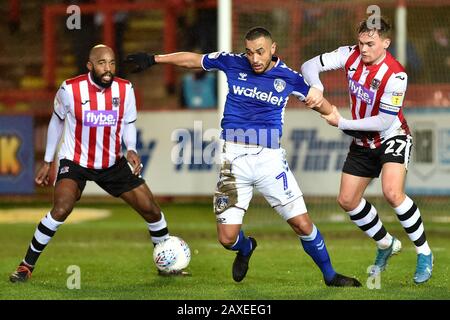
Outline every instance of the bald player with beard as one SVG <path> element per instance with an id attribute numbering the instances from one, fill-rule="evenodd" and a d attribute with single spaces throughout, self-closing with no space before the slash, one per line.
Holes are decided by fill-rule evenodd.
<path id="1" fill-rule="evenodd" d="M 154 245 L 168 238 L 169 234 L 166 221 L 149 188 L 141 176 L 142 164 L 136 150 L 136 130 L 135 123 L 137 115 L 134 91 L 130 82 L 115 76 L 116 66 L 115 55 L 112 49 L 104 45 L 97 45 L 91 49 L 86 67 L 90 72 L 63 82 L 56 94 L 54 101 L 54 111 L 49 124 L 44 162 L 38 171 L 35 179 L 36 185 L 48 186 L 50 170 L 58 144 L 63 136 L 62 143 L 58 153 L 59 167 L 54 190 L 53 207 L 38 224 L 25 256 L 15 272 L 10 275 L 10 282 L 25 282 L 30 278 L 40 255 L 54 235 L 70 214 L 81 196 L 87 181 L 93 181 L 112 196 L 121 198 L 144 218 Z M 127 150 L 125 157 L 120 149 L 123 140 Z"/>

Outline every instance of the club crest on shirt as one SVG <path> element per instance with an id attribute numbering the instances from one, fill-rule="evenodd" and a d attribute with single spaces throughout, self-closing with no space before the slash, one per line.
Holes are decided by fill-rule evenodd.
<path id="1" fill-rule="evenodd" d="M 239 73 L 239 75 L 238 80 L 247 81 L 247 73 L 241 73 L 243 72 Z"/>
<path id="2" fill-rule="evenodd" d="M 377 79 L 374 78 L 371 83 L 370 87 L 374 90 L 376 90 L 380 87 L 381 81 Z"/>
<path id="3" fill-rule="evenodd" d="M 112 104 L 113 108 L 118 108 L 120 104 L 120 98 L 118 97 L 113 97 L 112 100 Z"/>
<path id="4" fill-rule="evenodd" d="M 286 85 L 286 82 L 284 80 L 280 79 L 275 79 L 274 82 L 274 87 L 276 91 L 280 93 L 281 92 L 285 89 Z"/>
<path id="5" fill-rule="evenodd" d="M 60 174 L 64 174 L 69 172 L 69 166 L 65 166 L 61 168 L 60 169 L 59 175 Z"/>

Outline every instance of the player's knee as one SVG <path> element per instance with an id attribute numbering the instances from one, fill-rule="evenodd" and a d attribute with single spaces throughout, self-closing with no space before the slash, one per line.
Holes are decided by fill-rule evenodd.
<path id="1" fill-rule="evenodd" d="M 350 195 L 339 194 L 337 201 L 341 208 L 346 211 L 350 211 L 356 208 L 358 205 L 360 201 L 360 199 L 356 199 Z"/>
<path id="2" fill-rule="evenodd" d="M 64 200 L 56 200 L 53 207 L 51 211 L 51 217 L 57 221 L 65 221 L 65 220 L 73 210 L 73 204 Z"/>
<path id="3" fill-rule="evenodd" d="M 313 229 L 313 224 L 307 213 L 300 215 L 290 219 L 287 221 L 290 225 L 296 234 L 297 234 L 301 236 L 312 234 L 311 233 Z"/>
<path id="4" fill-rule="evenodd" d="M 310 235 L 313 229 L 313 225 L 311 221 L 309 220 L 301 220 L 296 226 L 296 233 L 299 235 Z"/>
<path id="5" fill-rule="evenodd" d="M 400 205 L 403 201 L 405 197 L 404 193 L 397 190 L 393 188 L 387 188 L 383 189 L 383 194 L 386 200 L 392 207 L 396 207 Z"/>
<path id="6" fill-rule="evenodd" d="M 230 207 L 220 214 L 216 214 L 217 228 L 217 232 L 218 240 L 224 247 L 228 249 L 234 245 L 238 237 L 242 223 L 245 212 L 245 210 L 241 208 L 234 207 Z"/>

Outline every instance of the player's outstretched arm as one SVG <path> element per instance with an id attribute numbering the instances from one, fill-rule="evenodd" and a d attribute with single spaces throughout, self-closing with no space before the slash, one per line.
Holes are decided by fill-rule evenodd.
<path id="1" fill-rule="evenodd" d="M 64 126 L 64 121 L 59 118 L 54 112 L 50 121 L 47 133 L 47 139 L 46 150 L 44 158 L 44 163 L 39 169 L 36 175 L 35 179 L 35 183 L 40 186 L 44 186 L 48 185 L 49 181 L 49 175 L 51 164 L 53 160 L 55 153 L 63 132 Z"/>
<path id="2" fill-rule="evenodd" d="M 149 68 L 155 64 L 170 64 L 182 67 L 193 69 L 202 67 L 201 62 L 202 58 L 202 54 L 199 54 L 191 52 L 180 52 L 168 54 L 160 55 L 151 54 L 141 52 L 128 55 L 125 60 L 126 63 L 135 65 L 135 68 L 130 72 L 134 73 L 143 71 Z"/>
<path id="3" fill-rule="evenodd" d="M 160 55 L 155 55 L 155 62 L 160 63 L 170 64 L 191 69 L 202 68 L 202 64 L 201 63 L 203 55 L 201 54 L 190 52 L 179 52 L 175 53 Z"/>

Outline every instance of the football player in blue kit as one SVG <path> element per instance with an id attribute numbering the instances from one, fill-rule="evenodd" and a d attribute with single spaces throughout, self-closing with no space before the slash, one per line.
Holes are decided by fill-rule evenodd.
<path id="1" fill-rule="evenodd" d="M 288 165 L 285 151 L 280 145 L 283 123 L 284 109 L 291 94 L 296 97 L 321 114 L 330 114 L 333 108 L 324 98 L 316 99 L 313 93 L 316 88 L 310 87 L 299 73 L 291 69 L 275 55 L 276 45 L 269 31 L 261 27 L 254 27 L 248 31 L 245 37 L 245 53 L 236 53 L 218 52 L 207 54 L 200 54 L 189 52 L 179 52 L 161 55 L 138 53 L 128 55 L 125 61 L 136 66 L 133 72 L 140 72 L 156 64 L 170 64 L 191 69 L 202 68 L 207 71 L 219 70 L 226 73 L 228 84 L 228 89 L 221 126 L 222 130 L 221 137 L 224 141 L 221 157 L 221 169 L 214 197 L 214 204 L 219 242 L 227 249 L 237 252 L 233 265 L 232 272 L 233 279 L 238 283 L 244 279 L 248 271 L 250 258 L 257 246 L 256 239 L 245 236 L 242 227 L 243 218 L 251 200 L 254 186 L 261 193 L 269 203 L 292 228 L 297 235 L 305 251 L 321 270 L 326 286 L 348 287 L 357 287 L 361 286 L 358 280 L 337 273 L 332 266 L 324 240 L 308 214 L 302 193 L 291 170 Z"/>

